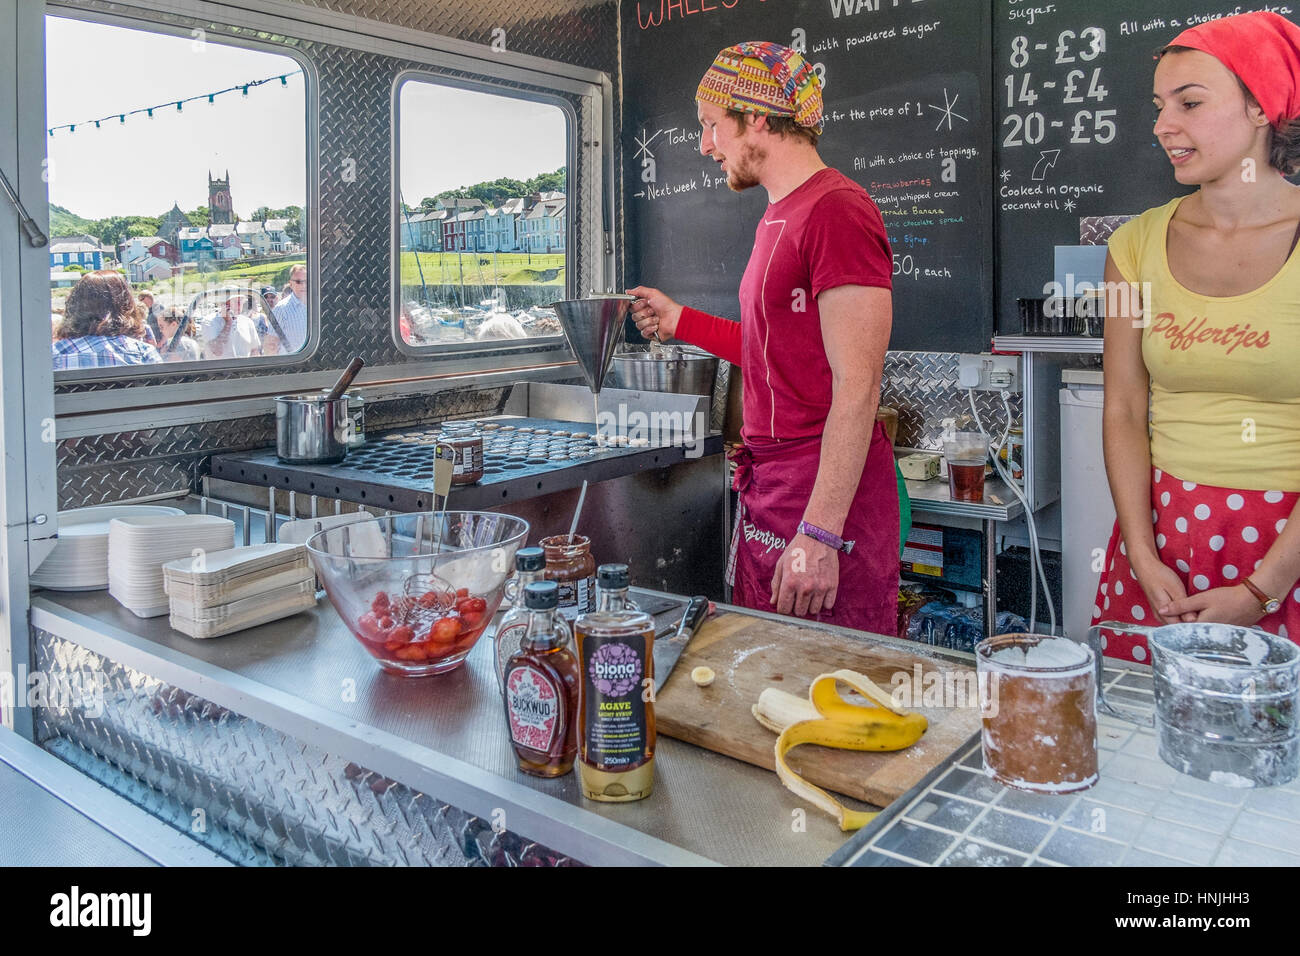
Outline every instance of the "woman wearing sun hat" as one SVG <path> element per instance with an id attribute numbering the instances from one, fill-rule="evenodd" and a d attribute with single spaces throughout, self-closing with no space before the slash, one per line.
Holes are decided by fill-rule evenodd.
<path id="1" fill-rule="evenodd" d="M 1253 13 L 1219 19 L 1183 32 L 1157 55 L 1153 93 L 1155 134 L 1180 184 L 1198 188 L 1121 226 L 1110 240 L 1105 279 L 1120 292 L 1121 313 L 1106 322 L 1104 441 L 1108 477 L 1118 517 L 1103 563 L 1092 623 L 1109 620 L 1148 625 L 1186 621 L 1211 621 L 1255 626 L 1297 640 L 1300 635 L 1300 515 L 1300 346 L 1300 190 L 1283 178 L 1300 168 L 1300 28 L 1275 13 Z M 1104 631 L 1108 656 L 1147 661 L 1145 639 Z"/>

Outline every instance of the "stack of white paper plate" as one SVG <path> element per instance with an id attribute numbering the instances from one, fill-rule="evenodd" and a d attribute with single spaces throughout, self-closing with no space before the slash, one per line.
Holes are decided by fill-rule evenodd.
<path id="1" fill-rule="evenodd" d="M 32 586 L 68 591 L 84 591 L 106 589 L 109 583 L 108 564 L 109 522 L 115 518 L 150 516 L 177 516 L 185 514 L 181 509 L 158 505 L 112 505 L 84 508 L 60 512 L 58 516 L 58 539 L 53 551 L 30 576 Z"/>
<path id="2" fill-rule="evenodd" d="M 211 515 L 181 515 L 172 517 L 152 516 L 116 518 L 111 521 L 109 536 L 109 591 L 116 600 L 140 617 L 158 616 L 169 612 L 169 603 L 163 584 L 162 564 L 181 558 L 190 558 L 200 567 L 208 553 L 228 550 L 234 546 L 234 521 Z"/>

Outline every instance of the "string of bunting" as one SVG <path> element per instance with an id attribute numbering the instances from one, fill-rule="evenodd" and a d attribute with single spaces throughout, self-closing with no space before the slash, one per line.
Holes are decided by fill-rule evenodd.
<path id="1" fill-rule="evenodd" d="M 156 111 L 173 108 L 178 112 L 183 111 L 183 104 L 205 100 L 212 105 L 217 97 L 234 92 L 240 92 L 247 97 L 249 90 L 278 80 L 282 87 L 287 87 L 289 77 L 301 75 L 303 71 L 299 70 L 289 73 L 240 84 L 227 88 L 149 107 L 139 108 L 94 119 L 59 125 L 47 129 L 47 134 L 52 137 L 56 131 L 63 130 L 75 132 L 78 126 L 88 126 L 92 124 L 96 128 L 101 128 L 101 124 L 115 120 L 122 124 L 128 116 L 146 114 L 151 119 Z"/>

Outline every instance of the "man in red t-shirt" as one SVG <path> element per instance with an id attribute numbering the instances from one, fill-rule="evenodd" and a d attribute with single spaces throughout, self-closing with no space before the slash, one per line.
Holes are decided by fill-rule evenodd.
<path id="1" fill-rule="evenodd" d="M 637 286 L 632 311 L 643 335 L 686 340 L 741 366 L 744 378 L 744 447 L 736 457 L 740 506 L 732 548 L 733 599 L 737 604 L 885 634 L 895 633 L 898 577 L 899 506 L 891 445 L 876 417 L 884 359 L 892 326 L 892 256 L 880 212 L 862 187 L 822 162 L 815 147 L 822 127 L 822 93 L 815 73 L 799 53 L 769 42 L 747 42 L 722 50 L 696 91 L 702 153 L 719 163 L 733 191 L 762 185 L 770 203 L 757 227 L 753 250 L 740 287 L 741 322 L 737 323 L 683 307 L 656 288 Z"/>

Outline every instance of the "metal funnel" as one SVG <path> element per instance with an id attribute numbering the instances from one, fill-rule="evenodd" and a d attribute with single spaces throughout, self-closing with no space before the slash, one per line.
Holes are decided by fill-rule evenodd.
<path id="1" fill-rule="evenodd" d="M 635 297 L 628 295 L 605 295 L 550 303 L 547 307 L 554 309 L 592 392 L 599 393 L 615 352 L 624 337 L 624 320 Z"/>

